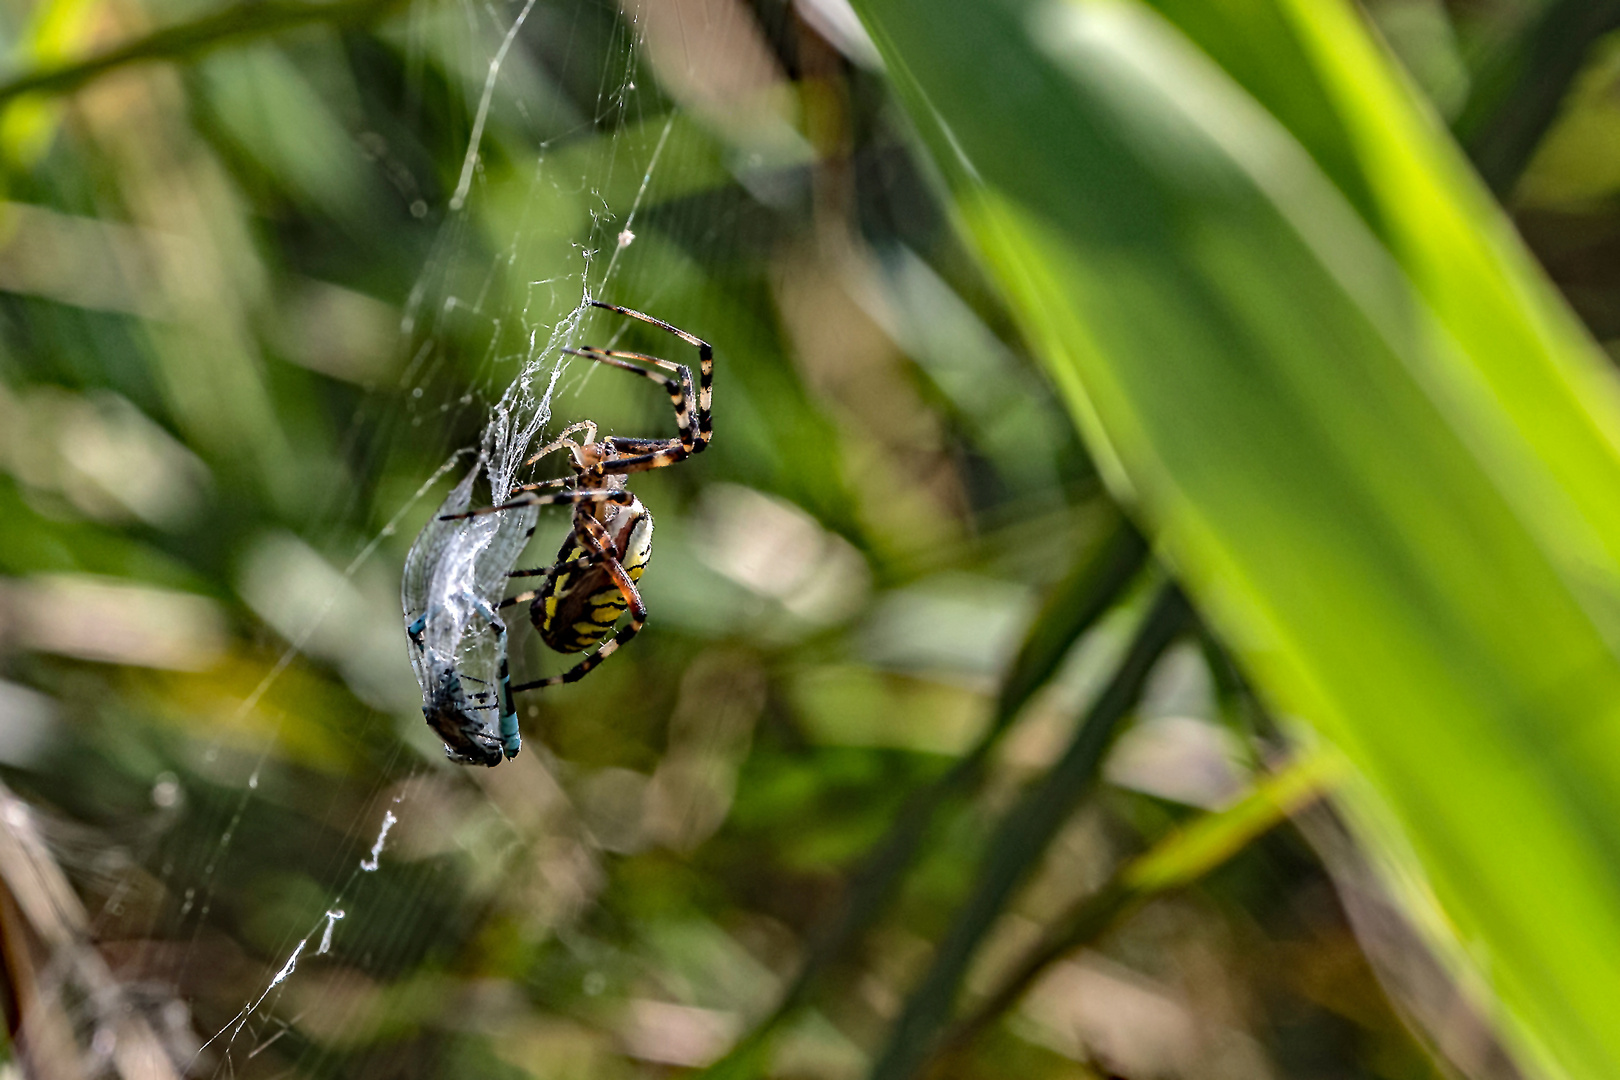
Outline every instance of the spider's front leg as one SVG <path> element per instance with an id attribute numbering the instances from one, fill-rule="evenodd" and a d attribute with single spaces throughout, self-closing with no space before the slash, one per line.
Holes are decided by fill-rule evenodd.
<path id="1" fill-rule="evenodd" d="M 644 353 L 587 346 L 563 352 L 636 374 L 661 385 L 671 400 L 680 437 L 660 440 L 613 438 L 607 439 L 622 455 L 597 465 L 597 474 L 630 474 L 675 464 L 705 450 L 712 439 L 712 399 L 713 351 L 709 343 L 665 321 L 635 310 L 592 300 L 592 305 L 645 322 L 672 334 L 699 351 L 699 376 L 695 390 L 692 372 L 688 366 Z M 674 375 L 673 379 L 639 365 L 646 364 Z"/>
<path id="2" fill-rule="evenodd" d="M 525 460 L 524 465 L 532 465 L 557 449 L 568 448 L 575 453 L 576 458 L 582 447 L 568 436 L 580 431 L 587 432 L 583 443 L 588 446 L 596 441 L 597 426 L 593 421 L 585 420 L 569 425 L 559 432 L 556 438 Z M 528 485 L 517 490 L 521 491 L 534 489 L 551 484 L 559 483 L 561 481 L 548 481 L 533 485 Z"/>
<path id="3" fill-rule="evenodd" d="M 567 482 L 568 478 L 559 478 L 518 489 L 529 493 L 500 505 L 449 515 L 443 515 L 438 519 L 445 521 L 467 519 L 492 513 L 531 506 L 568 505 L 597 502 L 607 502 L 629 507 L 634 501 L 634 496 L 626 490 L 594 489 L 579 491 L 567 491 L 546 495 L 535 495 L 533 489 Z"/>

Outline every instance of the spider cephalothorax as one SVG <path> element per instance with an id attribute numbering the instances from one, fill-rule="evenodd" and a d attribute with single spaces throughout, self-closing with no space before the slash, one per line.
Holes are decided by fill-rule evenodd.
<path id="1" fill-rule="evenodd" d="M 597 442 L 597 426 L 589 420 L 573 424 L 524 463 L 531 464 L 554 451 L 568 449 L 571 475 L 522 486 L 517 497 L 495 507 L 447 516 L 447 520 L 532 506 L 567 504 L 573 507 L 572 527 L 550 567 L 513 571 L 511 577 L 540 577 L 539 587 L 503 601 L 501 607 L 528 602 L 531 621 L 547 646 L 566 655 L 600 646 L 562 674 L 510 687 L 511 694 L 579 680 L 640 631 L 648 614 L 636 584 L 650 559 L 653 519 L 627 486 L 629 474 L 674 464 L 707 448 L 711 438 L 712 350 L 708 343 L 668 323 L 637 311 L 593 301 L 593 305 L 643 321 L 670 332 L 699 350 L 699 379 L 695 388 L 689 367 L 645 354 L 587 347 L 566 352 L 638 374 L 663 385 L 674 407 L 679 434 L 674 440 L 611 436 Z M 515 755 L 520 744 L 515 733 L 504 741 L 507 757 Z M 615 626 L 628 609 L 630 622 L 615 632 Z M 637 365 L 647 364 L 675 376 L 670 377 Z"/>

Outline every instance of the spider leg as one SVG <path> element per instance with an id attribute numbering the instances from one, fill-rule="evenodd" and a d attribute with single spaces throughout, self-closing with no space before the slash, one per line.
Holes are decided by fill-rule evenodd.
<path id="1" fill-rule="evenodd" d="M 519 498 L 496 506 L 455 514 L 441 516 L 439 520 L 459 520 L 501 511 L 525 507 L 564 504 L 570 505 L 589 502 L 614 502 L 628 507 L 635 499 L 630 492 L 622 490 L 585 490 L 535 496 L 532 491 Z M 560 480 L 545 483 L 564 482 Z"/>
<path id="2" fill-rule="evenodd" d="M 640 438 L 621 436 L 611 436 L 603 441 L 610 445 L 616 452 L 626 455 L 637 455 L 679 445 L 679 439 L 655 438 Z"/>
<path id="3" fill-rule="evenodd" d="M 513 687 L 513 693 L 579 681 L 609 656 L 633 638 L 645 625 L 648 611 L 637 587 L 613 551 L 600 524 L 593 519 L 581 518 L 587 525 L 580 533 L 587 545 L 594 548 L 599 554 L 597 562 L 608 574 L 628 604 L 631 621 L 572 668 L 561 674 Z"/>
<path id="4" fill-rule="evenodd" d="M 502 609 L 519 604 L 532 602 L 539 594 L 540 590 L 532 590 L 527 592 L 521 593 L 505 599 L 498 606 Z"/>
<path id="5" fill-rule="evenodd" d="M 605 528 L 581 506 L 576 505 L 569 539 L 575 546 L 586 548 L 586 554 L 577 558 L 561 561 L 547 568 L 511 572 L 508 576 L 543 576 L 546 580 L 539 588 L 519 594 L 503 602 L 502 606 L 524 602 L 534 603 L 561 574 L 574 570 L 586 570 L 600 562 L 604 556 L 611 556 L 615 549 Z M 530 618 L 537 631 L 543 632 L 543 617 L 535 610 L 531 609 Z"/>
<path id="6" fill-rule="evenodd" d="M 513 488 L 513 494 L 528 493 L 550 487 L 557 487 L 567 484 L 571 478 L 567 477 L 557 477 Z"/>
<path id="7" fill-rule="evenodd" d="M 510 571 L 508 577 L 543 577 L 549 581 L 566 571 L 587 569 L 599 561 L 599 556 L 588 555 L 575 559 L 556 563 L 550 567 Z M 536 589 L 503 600 L 498 607 L 503 609 L 514 605 L 533 601 L 542 590 Z"/>
<path id="8" fill-rule="evenodd" d="M 697 452 L 697 436 L 694 432 L 691 413 L 693 394 L 692 376 L 689 368 L 646 354 L 588 347 L 576 349 L 563 349 L 565 353 L 578 356 L 640 375 L 662 386 L 671 400 L 680 434 L 679 443 L 688 455 Z M 677 378 L 671 379 L 628 362 L 630 359 L 653 364 L 676 373 Z"/>
<path id="9" fill-rule="evenodd" d="M 583 443 L 587 445 L 596 442 L 597 426 L 593 421 L 584 420 L 564 428 L 552 442 L 543 447 L 524 462 L 525 466 L 533 464 L 548 454 L 566 446 L 578 450 L 580 445 L 566 437 L 575 432 L 583 430 L 589 432 Z"/>
<path id="10" fill-rule="evenodd" d="M 453 520 L 471 517 L 520 506 L 547 504 L 543 496 L 538 503 L 529 501 L 526 497 L 496 507 L 486 508 L 461 514 L 441 516 L 440 520 Z M 560 477 L 513 488 L 513 494 L 521 493 L 526 496 L 534 491 L 549 487 L 565 485 L 572 478 Z M 537 526 L 531 525 L 525 534 L 526 540 L 533 537 Z"/>
<path id="11" fill-rule="evenodd" d="M 706 448 L 712 436 L 711 406 L 712 399 L 713 353 L 709 343 L 663 320 L 632 309 L 592 300 L 592 306 L 615 312 L 642 321 L 671 333 L 699 351 L 699 377 L 696 414 L 697 428 L 694 446 L 690 452 L 697 453 Z M 673 365 L 667 361 L 660 362 L 651 357 L 644 357 L 649 362 L 654 362 L 667 369 L 679 369 L 681 365 Z"/>
<path id="12" fill-rule="evenodd" d="M 675 464 L 702 449 L 704 444 L 700 443 L 695 450 L 689 452 L 678 440 L 669 440 L 662 443 L 660 449 L 627 457 L 618 458 L 603 462 L 595 467 L 596 471 L 603 474 L 631 474 Z"/>
<path id="13" fill-rule="evenodd" d="M 588 515 L 578 514 L 576 524 L 576 536 L 581 538 L 583 546 L 589 549 L 592 560 L 597 561 L 606 558 L 615 558 L 615 549 L 611 538 L 600 521 Z"/>
<path id="14" fill-rule="evenodd" d="M 528 485 L 523 485 L 513 490 L 517 493 L 529 493 L 546 487 L 561 486 L 567 483 L 567 478 L 555 478 Z M 525 544 L 533 538 L 537 527 L 537 523 L 531 525 L 525 533 Z"/>

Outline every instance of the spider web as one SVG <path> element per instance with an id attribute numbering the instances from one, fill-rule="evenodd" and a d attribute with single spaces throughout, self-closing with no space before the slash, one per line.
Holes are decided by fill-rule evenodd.
<path id="1" fill-rule="evenodd" d="M 231 588 L 275 635 L 267 650 L 231 649 L 229 676 L 198 668 L 216 696 L 184 719 L 202 731 L 164 746 L 176 763 L 156 773 L 153 820 L 130 827 L 127 875 L 104 874 L 105 896 L 89 889 L 77 961 L 51 976 L 91 1075 L 355 1075 L 387 1057 L 390 1033 L 410 1030 L 464 1074 L 495 1074 L 502 1032 L 533 1024 L 519 1000 L 486 1001 L 452 967 L 495 934 L 526 947 L 556 942 L 585 972 L 557 980 L 589 998 L 601 993 L 612 964 L 576 925 L 604 890 L 613 826 L 580 806 L 586 769 L 548 752 L 544 702 L 524 702 L 525 752 L 491 771 L 451 765 L 422 716 L 422 686 L 453 669 L 495 725 L 496 639 L 481 612 L 515 590 L 505 580 L 537 515 L 529 509 L 445 524 L 439 514 L 502 503 L 517 486 L 555 474 L 524 463 L 567 422 L 588 418 L 633 437 L 670 434 L 669 403 L 644 385 L 594 379 L 596 364 L 568 364 L 567 346 L 611 346 L 648 328 L 592 309 L 591 300 L 627 305 L 704 333 L 705 315 L 728 328 L 722 356 L 763 355 L 754 377 L 773 380 L 751 410 L 756 471 L 732 470 L 742 482 L 821 469 L 781 470 L 770 460 L 778 442 L 798 448 L 815 419 L 781 361 L 780 330 L 730 298 L 776 258 L 769 246 L 811 231 L 811 148 L 766 10 L 724 0 L 467 0 L 416 4 L 377 34 L 392 45 L 386 64 L 355 43 L 339 68 L 402 66 L 406 100 L 346 131 L 415 219 L 435 221 L 403 278 L 373 295 L 407 296 L 389 332 L 397 362 L 358 374 L 324 358 L 323 321 L 266 334 L 275 347 L 241 349 L 246 364 L 285 359 L 356 388 L 343 464 L 374 485 L 275 491 L 276 506 Z M 723 553 L 735 606 L 765 595 L 805 627 L 845 618 L 864 587 L 862 557 L 805 511 L 737 486 L 712 520 L 770 523 L 764 548 Z M 710 775 L 723 757 L 739 763 L 765 694 L 757 667 L 736 677 L 713 659 L 675 682 L 704 690 L 675 712 L 693 746 L 666 771 L 692 791 L 732 782 Z M 332 64 L 307 42 L 277 43 L 198 64 L 197 109 L 220 128 L 276 110 L 254 96 L 256 80 L 289 86 L 290 56 Z M 248 125 L 243 145 L 281 170 L 330 219 L 359 210 L 318 161 L 351 148 L 317 130 Z M 720 828 L 730 792 L 703 806 L 674 806 L 675 851 Z M 121 1060 L 118 1033 L 130 1016 L 142 1016 L 172 1065 Z M 295 455 L 273 412 L 263 429 L 241 431 L 227 416 L 228 447 Z M 161 324 L 163 286 L 114 297 L 121 313 Z M 350 305 L 368 283 L 300 264 L 285 276 L 345 285 Z M 131 942 L 115 977 L 89 961 L 101 939 Z M 415 126 L 451 134 L 429 159 L 411 156 Z M 742 447 L 748 403 L 739 369 L 729 434 Z M 421 615 L 429 663 L 416 664 L 404 628 Z M 677 558 L 680 516 L 660 520 L 663 559 Z M 178 472 L 215 469 L 174 440 Z M 534 677 L 536 661 L 513 646 L 514 682 Z M 122 914 L 145 879 L 151 885 L 139 920 Z M 538 535 L 530 565 L 547 562 L 556 539 Z M 716 709 L 701 708 L 706 681 L 723 685 Z M 533 640 L 524 619 L 512 618 L 508 638 Z M 331 77 L 320 89 L 340 101 L 350 89 Z M 566 513 L 539 517 L 542 529 L 564 530 Z M 654 1039 L 632 1056 L 664 1061 Z M 0 810 L 34 813 L 0 791 Z M 835 506 L 811 487 L 790 497 Z M 208 338 L 175 351 L 207 355 Z M 670 481 L 649 474 L 637 491 Z"/>
<path id="2" fill-rule="evenodd" d="M 465 154 L 436 247 L 414 289 L 400 330 L 411 358 L 403 369 L 413 407 L 405 437 L 443 440 L 469 413 L 485 417 L 475 445 L 442 445 L 443 461 L 341 572 L 349 580 L 374 560 L 406 519 L 420 518 L 446 480 L 458 480 L 426 522 L 406 564 L 406 617 L 429 611 L 426 650 L 476 685 L 495 687 L 495 638 L 469 601 L 498 603 L 536 512 L 514 511 L 447 525 L 437 515 L 506 500 L 551 420 L 553 397 L 567 369 L 562 348 L 573 343 L 595 297 L 620 299 L 621 277 L 642 283 L 634 230 L 683 109 L 659 95 L 643 72 L 638 10 L 629 6 L 604 49 L 594 114 L 563 123 L 564 108 L 524 98 L 534 87 L 544 33 L 598 9 L 580 0 L 523 0 L 507 4 L 464 3 L 434 15 L 418 7 L 410 29 L 411 50 L 460 52 L 472 118 Z M 345 936 L 382 944 L 411 931 L 422 889 L 374 889 L 370 882 L 388 862 L 394 828 L 430 829 L 420 819 L 436 811 L 411 778 L 374 793 L 337 846 L 349 863 L 302 934 L 288 935 L 233 1017 L 200 1035 L 189 1069 L 193 1075 L 232 1076 L 254 1073 L 268 1057 L 295 1071 L 318 1071 L 326 1052 L 313 1040 L 289 1055 L 302 1021 L 346 1006 L 345 995 L 322 984 L 331 973 L 310 969 L 345 950 Z M 253 826 L 266 751 L 245 779 L 235 806 L 193 880 L 170 882 L 186 899 L 179 918 L 193 927 L 180 970 L 207 961 L 201 944 L 236 838 Z M 486 180 L 494 130 L 504 118 L 508 133 L 500 151 L 512 155 L 512 126 L 561 129 L 526 148 L 529 164 L 509 167 L 498 191 Z M 487 225 L 486 203 L 519 190 L 520 209 L 504 248 L 479 267 L 477 229 Z M 324 610 L 311 619 L 241 707 L 240 718 L 252 712 L 320 629 Z M 515 837 L 493 805 L 483 824 L 494 835 L 480 839 L 493 877 L 509 871 Z M 450 352 L 481 341 L 480 381 L 490 397 L 456 392 Z M 544 748 L 531 741 L 523 761 L 527 781 L 561 791 L 546 769 Z M 582 228 L 558 228 L 548 218 L 560 202 L 584 203 L 588 215 Z M 435 764 L 410 771 L 441 797 L 447 787 Z M 634 289 L 636 302 L 654 307 L 657 287 Z"/>
<path id="3" fill-rule="evenodd" d="M 10 693 L 76 708 L 54 757 L 4 757 L 25 797 L 0 789 L 0 930 L 11 931 L 4 891 L 36 877 L 27 918 L 53 949 L 33 985 L 59 1001 L 78 1076 L 659 1076 L 764 1046 L 772 1075 L 855 1076 L 950 903 L 946 889 L 1013 791 L 1061 750 L 1065 728 L 1105 684 L 1128 634 L 1104 625 L 1033 715 L 1034 734 L 960 819 L 934 821 L 954 860 L 919 873 L 904 912 L 823 950 L 817 912 L 840 881 L 878 918 L 881 898 L 845 870 L 947 756 L 971 751 L 976 700 L 1004 673 L 1035 594 L 1114 520 L 1065 418 L 1021 364 L 1007 321 L 945 226 L 844 0 L 415 0 L 384 27 L 233 46 L 179 73 L 163 65 L 76 118 L 91 131 L 126 125 L 162 167 L 148 205 L 24 187 L 0 232 L 19 223 L 34 249 L 0 236 L 0 287 L 139 324 L 127 341 L 87 318 L 55 336 L 73 363 L 38 362 L 25 400 L 0 381 L 0 500 L 22 489 L 28 526 L 93 525 L 75 557 L 124 530 L 169 565 L 70 564 L 161 588 L 129 588 L 142 604 L 190 598 L 131 624 L 110 620 L 87 652 L 24 640 L 20 684 L 0 680 L 0 744 Z M 498 639 L 484 613 L 514 591 L 508 570 L 544 564 L 567 513 L 526 509 L 448 524 L 441 514 L 494 505 L 560 470 L 528 459 L 570 422 L 590 418 L 607 434 L 668 436 L 670 404 L 644 383 L 569 362 L 565 348 L 619 342 L 679 359 L 641 325 L 593 310 L 592 299 L 647 311 L 715 342 L 722 437 L 701 467 L 637 475 L 634 490 L 659 517 L 660 567 L 645 585 L 656 629 L 585 685 L 521 698 L 525 752 L 491 770 L 451 764 L 422 714 L 422 690 L 453 670 L 494 729 Z M 1150 744 L 1114 778 L 1154 796 L 1217 806 L 1242 778 L 1213 724 L 1216 678 L 1189 648 L 1156 731 L 1204 732 L 1201 755 L 1170 763 Z M 200 606 L 217 617 L 220 646 L 207 663 L 165 670 L 137 632 Z M 394 363 L 348 368 L 326 302 L 385 316 Z M 60 415 L 146 448 L 143 457 L 85 451 L 56 477 L 40 463 Z M 312 372 L 337 379 L 199 420 L 194 401 Z M 1053 860 L 1073 895 L 1093 888 L 1110 840 L 1098 836 Z M 215 237 L 171 210 L 191 201 L 235 228 L 233 259 L 185 248 Z M 514 682 L 549 673 L 525 618 L 508 619 Z M 1068 1001 L 1029 1029 L 1061 1054 L 1085 1051 Z M 749 1035 L 857 945 L 872 952 L 793 1006 L 764 1044 Z M 290 91 L 325 101 L 349 126 L 278 123 Z M 173 387 L 144 397 L 114 371 L 143 347 Z M 332 252 L 398 228 L 390 280 L 374 249 L 339 267 Z M 163 472 L 212 519 L 192 529 L 146 473 Z M 91 261 L 16 256 L 72 248 L 128 257 L 129 281 Z M 340 433 L 293 468 L 300 427 L 335 419 Z M 235 131 L 245 182 L 196 130 Z M 15 334 L 0 309 L 0 376 L 18 339 L 50 326 L 53 310 Z M 63 188 L 117 183 L 69 160 Z M 205 316 L 231 303 L 287 327 Z M 320 285 L 299 305 L 249 293 Z M 31 550 L 7 564 L 28 575 L 54 565 Z M 80 17 L 80 0 L 40 0 L 31 7 Z M 176 145 L 214 164 L 187 174 Z M 249 272 L 195 281 L 236 260 Z M 356 171 L 385 191 L 350 189 Z"/>

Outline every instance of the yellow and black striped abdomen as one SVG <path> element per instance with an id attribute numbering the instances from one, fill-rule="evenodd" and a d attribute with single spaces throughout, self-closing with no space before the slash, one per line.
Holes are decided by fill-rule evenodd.
<path id="1" fill-rule="evenodd" d="M 563 654 L 587 650 L 607 636 L 628 607 L 626 598 L 602 566 L 591 566 L 583 570 L 564 570 L 544 586 L 533 601 L 540 635 L 547 646 Z M 631 581 L 639 580 L 650 558 L 652 518 L 643 510 L 631 516 L 614 539 L 618 557 Z M 558 553 L 558 563 L 572 562 L 591 554 L 572 534 Z"/>

